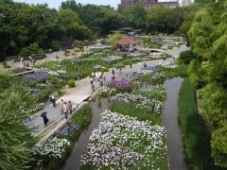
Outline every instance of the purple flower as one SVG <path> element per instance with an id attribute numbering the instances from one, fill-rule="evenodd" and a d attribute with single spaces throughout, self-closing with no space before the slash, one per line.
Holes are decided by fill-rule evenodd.
<path id="1" fill-rule="evenodd" d="M 44 72 L 36 72 L 38 73 L 33 73 L 24 75 L 23 78 L 28 81 L 32 80 L 39 81 L 45 80 L 49 77 L 48 73 Z"/>
<path id="2" fill-rule="evenodd" d="M 128 81 L 120 80 L 113 80 L 109 82 L 109 85 L 116 88 L 129 88 L 130 87 L 130 83 Z"/>

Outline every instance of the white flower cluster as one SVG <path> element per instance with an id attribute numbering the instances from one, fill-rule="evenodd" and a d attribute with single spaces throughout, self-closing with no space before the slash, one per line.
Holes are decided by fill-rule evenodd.
<path id="1" fill-rule="evenodd" d="M 159 125 L 152 126 L 150 121 L 143 122 L 138 121 L 134 118 L 129 116 L 124 116 L 120 114 L 106 110 L 101 115 L 101 120 L 98 129 L 93 130 L 92 135 L 90 136 L 88 148 L 88 153 L 82 156 L 81 161 L 82 165 L 90 165 L 94 167 L 94 169 L 106 169 L 110 168 L 117 169 L 130 169 L 130 167 L 138 167 L 140 168 L 149 166 L 154 168 L 151 169 L 157 169 L 161 166 L 159 162 L 166 162 L 166 145 L 165 141 L 166 137 L 166 133 L 163 127 L 157 126 Z M 141 164 L 139 163 L 144 162 Z"/>
<path id="2" fill-rule="evenodd" d="M 143 109 L 157 113 L 161 113 L 162 102 L 159 101 L 155 99 L 149 99 L 141 95 L 136 95 L 128 93 L 120 93 L 112 97 L 111 98 L 112 101 L 128 103 L 132 103 L 136 104 L 136 107 L 142 109 Z"/>
<path id="3" fill-rule="evenodd" d="M 53 138 L 48 140 L 35 146 L 32 151 L 34 155 L 45 156 L 49 158 L 63 158 L 61 157 L 65 154 L 66 150 L 67 147 L 70 146 L 70 142 L 66 139 L 60 139 L 55 137 Z"/>
<path id="4" fill-rule="evenodd" d="M 113 94 L 115 91 L 116 93 L 116 89 L 115 88 L 111 88 L 107 86 L 103 86 L 99 89 L 99 93 L 98 91 L 99 95 L 104 96 L 109 96 Z"/>

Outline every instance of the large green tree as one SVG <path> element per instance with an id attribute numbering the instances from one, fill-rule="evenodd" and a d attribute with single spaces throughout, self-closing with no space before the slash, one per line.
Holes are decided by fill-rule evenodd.
<path id="1" fill-rule="evenodd" d="M 122 25 L 126 27 L 131 27 L 137 29 L 141 29 L 146 30 L 147 24 L 147 14 L 146 10 L 143 5 L 139 4 L 134 5 L 123 7 L 118 9 L 119 13 L 123 16 L 122 21 Z"/>
<path id="2" fill-rule="evenodd" d="M 177 8 L 173 9 L 159 6 L 154 6 L 156 7 L 153 7 L 147 11 L 147 22 L 148 30 L 151 32 L 159 32 L 170 33 L 174 33 L 180 26 L 183 20 L 183 9 L 179 8 Z"/>
<path id="3" fill-rule="evenodd" d="M 225 131 L 226 133 L 227 114 L 226 110 L 227 110 L 226 104 L 227 98 L 227 83 L 226 79 L 227 73 L 227 64 L 226 60 L 227 46 L 227 36 L 226 32 L 227 24 L 227 1 L 220 0 L 214 3 L 209 2 L 197 12 L 192 22 L 188 35 L 191 48 L 194 54 L 195 58 L 190 64 L 189 69 L 190 77 L 192 82 L 196 82 L 203 81 L 206 86 L 202 89 L 201 96 L 201 105 L 203 109 L 203 113 L 208 122 L 208 124 L 212 126 L 212 134 L 211 143 L 212 155 L 214 159 L 216 165 L 222 167 L 227 168 L 226 160 L 227 157 Z"/>
<path id="4" fill-rule="evenodd" d="M 28 168 L 29 163 L 31 160 L 30 152 L 30 148 L 34 145 L 34 141 L 30 134 L 31 132 L 29 128 L 24 125 L 24 120 L 32 113 L 32 109 L 37 101 L 27 92 L 23 88 L 15 87 L 3 92 L 0 96 L 1 101 L 0 104 L 0 129 L 1 133 L 0 138 L 0 169 L 5 170 L 23 170 Z"/>

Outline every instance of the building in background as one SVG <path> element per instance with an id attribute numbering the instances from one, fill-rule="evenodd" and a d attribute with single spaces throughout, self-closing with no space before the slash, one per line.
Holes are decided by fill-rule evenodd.
<path id="1" fill-rule="evenodd" d="M 184 7 L 189 6 L 191 4 L 191 0 L 182 0 L 182 5 L 180 6 Z"/>
<path id="2" fill-rule="evenodd" d="M 150 8 L 154 6 L 158 6 L 157 5 L 166 7 L 170 8 L 174 8 L 179 6 L 179 4 L 178 0 L 171 1 L 159 2 L 157 1 L 159 0 L 121 0 L 121 2 L 120 6 L 123 7 L 136 4 L 136 3 L 140 3 L 141 4 L 146 8 Z"/>

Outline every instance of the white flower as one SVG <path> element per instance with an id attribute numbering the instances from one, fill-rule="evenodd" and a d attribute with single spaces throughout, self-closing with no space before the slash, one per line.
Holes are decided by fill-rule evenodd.
<path id="1" fill-rule="evenodd" d="M 112 169 L 130 169 L 129 167 L 133 166 L 137 166 L 137 162 L 141 160 L 143 162 L 141 169 L 149 164 L 149 167 L 154 166 L 156 169 L 159 165 L 158 164 L 149 162 L 149 160 L 154 160 L 158 157 L 165 157 L 163 160 L 166 160 L 166 144 L 165 145 L 166 133 L 164 128 L 156 125 L 152 127 L 152 123 L 148 121 L 143 122 L 138 121 L 134 118 L 129 116 L 124 116 L 120 114 L 106 110 L 101 115 L 100 121 L 98 129 L 94 129 L 91 136 L 89 140 L 88 149 L 88 153 L 81 157 L 81 163 L 94 165 L 96 169 Z"/>

